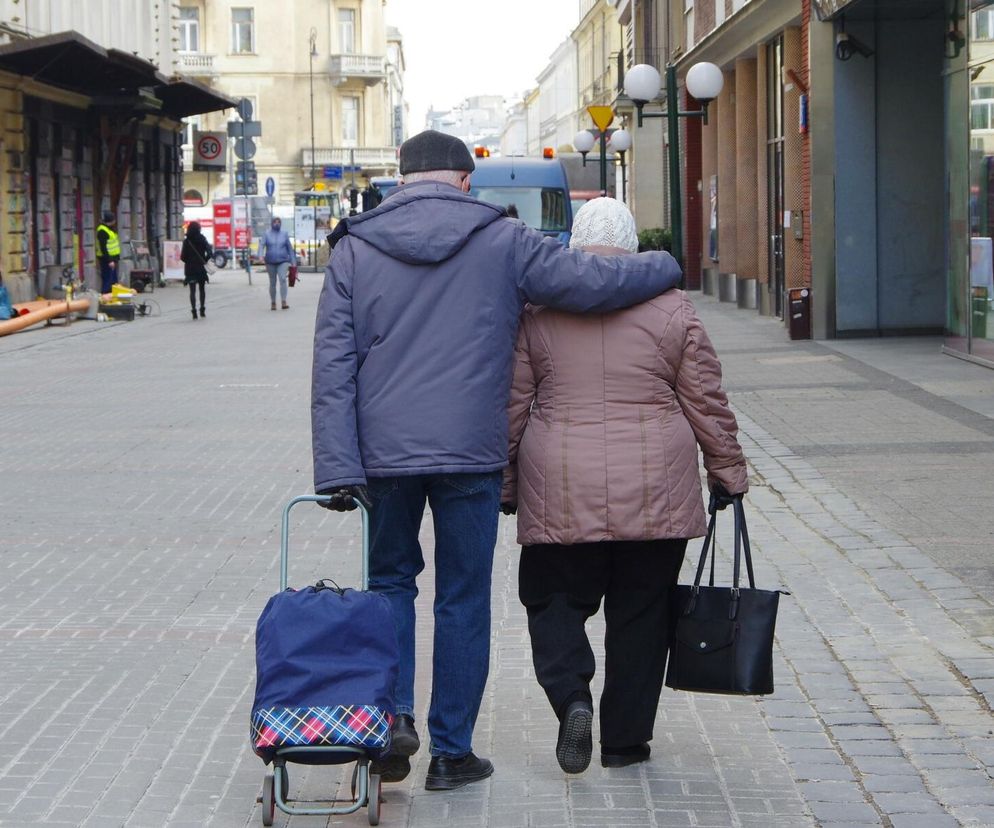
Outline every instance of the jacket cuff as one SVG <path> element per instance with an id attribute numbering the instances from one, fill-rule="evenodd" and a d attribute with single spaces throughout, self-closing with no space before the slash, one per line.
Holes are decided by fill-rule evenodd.
<path id="1" fill-rule="evenodd" d="M 315 481 L 314 488 L 315 493 L 320 493 L 336 489 L 347 486 L 358 485 L 366 485 L 367 482 L 365 477 L 350 477 L 323 481 Z"/>

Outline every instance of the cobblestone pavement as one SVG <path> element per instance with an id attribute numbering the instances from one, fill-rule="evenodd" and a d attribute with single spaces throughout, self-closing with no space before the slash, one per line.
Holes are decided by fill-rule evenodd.
<path id="1" fill-rule="evenodd" d="M 994 392 L 994 373 L 947 357 L 933 376 L 916 371 L 922 341 L 881 345 L 869 357 L 854 345 L 788 343 L 780 325 L 697 296 L 702 316 L 717 344 L 753 473 L 748 508 L 760 586 L 787 588 L 779 619 L 775 694 L 761 700 L 663 692 L 650 763 L 628 768 L 564 776 L 554 760 L 556 726 L 532 675 L 524 615 L 517 602 L 514 521 L 503 519 L 495 567 L 492 671 L 476 736 L 476 750 L 496 763 L 493 779 L 452 793 L 425 793 L 426 752 L 418 754 L 409 780 L 387 788 L 382 824 L 418 826 L 777 826 L 884 825 L 896 828 L 994 825 L 994 649 L 989 469 L 994 451 L 994 419 L 985 413 Z M 278 583 L 278 518 L 287 497 L 310 490 L 308 387 L 313 313 L 321 278 L 310 273 L 290 292 L 291 310 L 271 312 L 262 278 L 224 272 L 209 287 L 207 320 L 190 320 L 184 290 L 174 285 L 150 295 L 156 315 L 125 324 L 78 323 L 0 338 L 0 431 L 6 439 L 0 462 L 0 742 L 0 825 L 236 826 L 258 824 L 262 765 L 247 746 L 255 618 Z M 358 580 L 358 519 L 302 505 L 292 521 L 291 583 L 326 576 Z M 347 794 L 343 769 L 292 767 L 292 792 L 307 797 Z M 431 564 L 419 599 L 421 664 L 430 647 Z M 365 825 L 361 814 L 332 818 L 276 816 L 278 826 Z M 427 703 L 427 676 L 418 673 L 419 725 Z"/>

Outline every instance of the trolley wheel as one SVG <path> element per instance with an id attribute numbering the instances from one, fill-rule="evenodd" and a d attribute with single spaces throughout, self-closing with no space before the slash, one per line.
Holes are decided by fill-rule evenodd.
<path id="1" fill-rule="evenodd" d="M 266 774 L 264 778 L 262 796 L 262 821 L 264 826 L 273 826 L 275 810 L 274 783 L 274 774 Z"/>
<path id="2" fill-rule="evenodd" d="M 380 817 L 381 789 L 381 777 L 377 774 L 369 774 L 369 787 L 367 807 L 369 825 L 374 826 L 379 825 Z"/>

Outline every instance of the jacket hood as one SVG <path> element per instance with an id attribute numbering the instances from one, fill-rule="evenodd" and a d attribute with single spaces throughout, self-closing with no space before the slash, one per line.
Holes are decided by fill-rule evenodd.
<path id="1" fill-rule="evenodd" d="M 361 239 L 392 258 L 411 264 L 430 264 L 445 261 L 461 250 L 473 233 L 507 215 L 503 209 L 465 194 L 453 186 L 431 181 L 423 181 L 401 186 L 373 210 L 348 219 L 348 234 Z"/>

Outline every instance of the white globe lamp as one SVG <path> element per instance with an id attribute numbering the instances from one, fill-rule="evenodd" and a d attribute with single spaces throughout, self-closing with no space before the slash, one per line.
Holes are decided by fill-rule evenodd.
<path id="1" fill-rule="evenodd" d="M 631 148 L 632 142 L 631 134 L 626 129 L 618 129 L 613 132 L 610 137 L 609 144 L 610 148 L 616 152 L 626 152 Z"/>
<path id="2" fill-rule="evenodd" d="M 592 150 L 595 142 L 594 134 L 587 130 L 580 130 L 574 137 L 572 142 L 575 150 L 582 154 L 586 154 Z"/>
<path id="3" fill-rule="evenodd" d="M 632 67 L 624 74 L 624 87 L 626 95 L 637 104 L 643 104 L 654 99 L 659 93 L 661 85 L 661 77 L 659 71 L 653 66 L 646 64 L 639 64 Z"/>
<path id="4" fill-rule="evenodd" d="M 713 63 L 701 62 L 693 65 L 689 70 L 686 77 L 686 87 L 689 94 L 696 99 L 704 103 L 714 100 L 718 97 L 723 87 L 724 79 L 720 68 Z"/>

